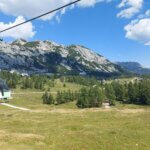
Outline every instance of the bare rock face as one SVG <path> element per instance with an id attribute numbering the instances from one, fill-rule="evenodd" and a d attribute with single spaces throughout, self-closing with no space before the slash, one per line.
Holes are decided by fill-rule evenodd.
<path id="1" fill-rule="evenodd" d="M 28 42 L 22 39 L 15 41 L 11 43 L 0 42 L 0 69 L 3 70 L 18 70 L 19 72 L 23 72 L 25 71 L 29 73 L 49 73 L 70 74 L 80 74 L 84 75 L 88 74 L 95 75 L 104 75 L 117 74 L 121 74 L 123 71 L 120 67 L 115 64 L 111 63 L 111 62 L 100 55 L 95 53 L 91 50 L 82 46 L 77 45 L 65 46 L 49 41 L 40 41 Z"/>

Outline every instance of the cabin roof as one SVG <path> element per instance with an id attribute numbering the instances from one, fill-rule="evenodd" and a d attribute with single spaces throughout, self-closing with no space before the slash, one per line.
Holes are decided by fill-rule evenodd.
<path id="1" fill-rule="evenodd" d="M 2 91 L 6 90 L 6 91 L 10 90 L 5 81 L 1 79 L 0 80 L 0 91 Z"/>

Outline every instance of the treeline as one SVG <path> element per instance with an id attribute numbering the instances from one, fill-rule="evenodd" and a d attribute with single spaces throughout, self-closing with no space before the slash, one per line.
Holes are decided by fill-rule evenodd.
<path id="1" fill-rule="evenodd" d="M 89 88 L 82 88 L 79 93 L 79 95 L 77 101 L 77 106 L 80 108 L 86 108 L 101 107 L 103 103 L 103 102 L 108 103 L 112 106 L 116 105 L 115 104 L 116 97 L 114 89 L 111 84 L 107 84 L 103 86 L 98 87 L 100 86 L 93 86 Z"/>
<path id="2" fill-rule="evenodd" d="M 95 85 L 90 87 L 91 88 L 85 87 L 84 87 L 78 92 L 74 92 L 74 93 L 70 91 L 64 92 L 57 92 L 57 94 L 55 98 L 50 94 L 47 98 L 49 101 L 49 99 L 53 99 L 53 103 L 45 102 L 45 99 L 43 99 L 43 103 L 46 104 L 61 104 L 66 103 L 71 101 L 75 101 L 77 102 L 76 105 L 80 108 L 84 108 L 101 107 L 103 102 L 107 102 L 111 104 L 109 105 L 115 105 L 117 100 L 118 101 L 122 103 L 130 104 L 149 105 L 150 105 L 150 80 L 146 79 L 142 79 L 144 80 L 133 82 L 135 83 L 129 82 L 131 83 L 124 83 L 114 82 L 107 84 L 99 86 Z M 45 93 L 46 96 L 49 93 Z"/>
<path id="3" fill-rule="evenodd" d="M 43 97 L 43 103 L 52 104 L 59 104 L 66 103 L 70 101 L 77 101 L 77 106 L 81 108 L 97 107 L 101 106 L 103 102 L 108 102 L 112 105 L 115 105 L 115 102 L 118 101 L 124 103 L 131 104 L 135 104 L 150 105 L 150 76 L 144 76 L 139 80 L 133 82 L 127 83 L 121 83 L 117 81 L 111 82 L 108 83 L 110 84 L 103 83 L 102 80 L 97 80 L 97 79 L 93 77 L 94 78 L 79 76 L 70 76 L 62 77 L 55 75 L 50 76 L 42 75 L 33 75 L 29 77 L 22 77 L 22 76 L 15 73 L 11 73 L 6 71 L 2 71 L 1 73 L 0 71 L 0 78 L 4 79 L 7 83 L 10 88 L 15 88 L 19 87 L 23 89 L 36 89 L 46 91 L 50 91 L 50 88 L 55 86 L 55 80 L 58 79 L 63 83 L 64 87 L 66 86 L 65 82 L 71 82 L 79 84 L 84 85 L 84 89 L 83 87 L 79 92 L 72 92 L 71 90 L 63 92 L 59 91 L 55 97 L 47 92 Z"/>
<path id="4" fill-rule="evenodd" d="M 5 79 L 7 83 L 10 88 L 14 89 L 18 87 L 22 88 L 23 89 L 31 89 L 36 88 L 34 89 L 44 90 L 45 85 L 47 85 L 49 87 L 54 87 L 55 85 L 54 81 L 56 80 L 54 79 L 60 79 L 61 82 L 64 83 L 64 87 L 66 82 L 74 83 L 86 86 L 99 85 L 102 83 L 101 81 L 97 82 L 98 80 L 96 78 L 92 77 L 75 76 L 65 76 L 53 75 L 49 76 L 45 75 L 38 75 L 24 76 L 24 77 L 16 73 L 11 73 L 7 71 L 1 71 L 0 74 L 0 78 Z"/>
<path id="5" fill-rule="evenodd" d="M 101 107 L 103 102 L 105 98 L 104 92 L 101 88 L 97 87 L 92 87 L 88 89 L 86 88 L 82 88 L 80 91 L 77 101 L 77 106 L 80 108 L 88 108 L 97 107 Z"/>
<path id="6" fill-rule="evenodd" d="M 51 92 L 46 91 L 43 95 L 42 97 L 43 101 L 43 104 L 53 104 L 57 105 L 74 101 L 78 102 L 75 104 L 80 108 L 88 108 L 97 107 L 101 107 L 103 102 L 106 100 L 105 90 L 103 88 L 96 86 L 92 87 L 88 88 L 83 88 L 78 92 L 72 92 L 71 90 L 65 91 L 61 91 L 63 92 L 58 91 L 55 97 L 53 96 Z M 114 105 L 114 101 L 115 99 L 112 94 L 113 94 L 110 88 L 109 90 L 109 94 L 107 96 L 110 98 L 109 101 L 111 105 Z"/>
<path id="7" fill-rule="evenodd" d="M 21 87 L 23 89 L 32 89 L 45 90 L 45 86 L 50 87 L 48 88 L 53 87 L 55 86 L 54 81 L 54 80 L 45 76 L 40 77 L 42 76 L 30 76 L 32 77 L 27 77 L 23 79 L 22 78 Z"/>
<path id="8" fill-rule="evenodd" d="M 67 77 L 62 77 L 60 78 L 62 82 L 64 81 L 74 83 L 80 84 L 85 86 L 100 85 L 102 82 L 102 80 L 98 80 L 94 77 L 90 77 L 78 76 L 65 76 Z M 100 82 L 97 82 L 98 81 Z"/>
<path id="9" fill-rule="evenodd" d="M 26 77 L 22 78 L 20 86 L 22 89 L 34 89 L 41 90 L 45 90 L 46 87 L 48 89 L 55 86 L 55 82 L 54 81 L 55 79 L 51 77 L 47 76 L 42 76 L 34 75 L 30 77 Z"/>
<path id="10" fill-rule="evenodd" d="M 18 87 L 22 88 L 23 89 L 31 89 L 36 88 L 34 89 L 44 90 L 45 85 L 47 85 L 49 87 L 54 87 L 55 85 L 54 81 L 56 80 L 54 79 L 60 79 L 61 82 L 64 83 L 64 87 L 66 82 L 74 83 L 86 86 L 100 85 L 103 84 L 102 80 L 98 80 L 94 77 L 75 76 L 65 76 L 53 75 L 49 76 L 45 75 L 38 75 L 24 76 L 24 77 L 16 73 L 11 73 L 7 71 L 1 71 L 0 74 L 0 78 L 5 79 L 7 83 L 10 88 L 14 89 Z"/>
<path id="11" fill-rule="evenodd" d="M 1 71 L 0 74 L 0 78 L 6 81 L 7 84 L 10 88 L 15 89 L 19 83 L 21 79 L 21 76 L 20 76 L 15 73 L 12 74 L 6 71 Z"/>
<path id="12" fill-rule="evenodd" d="M 61 104 L 66 103 L 77 100 L 79 95 L 79 93 L 77 92 L 73 92 L 70 90 L 66 91 L 58 91 L 56 96 L 54 97 L 51 93 L 47 91 L 43 94 L 42 98 L 43 100 L 43 104 L 53 104 L 57 105 Z"/>
<path id="13" fill-rule="evenodd" d="M 103 102 L 109 102 L 111 106 L 112 105 L 115 105 L 116 101 L 117 101 L 128 104 L 129 104 L 150 105 L 150 80 L 148 79 L 143 79 L 143 80 L 132 83 L 133 82 L 122 84 L 124 83 L 115 82 L 111 82 L 113 83 L 106 84 L 100 87 L 92 87 L 87 89 L 85 88 L 81 89 L 79 96 L 77 100 L 77 106 L 82 108 L 99 107 L 101 106 Z"/>
<path id="14" fill-rule="evenodd" d="M 118 101 L 120 101 L 124 103 L 135 104 L 137 104 L 150 105 L 150 80 L 148 79 L 143 79 L 143 80 L 132 83 L 132 82 L 124 84 L 121 84 L 117 82 L 113 82 L 111 85 L 114 90 L 116 99 Z"/>
<path id="15" fill-rule="evenodd" d="M 0 72 L 0 78 L 6 81 L 6 82 L 9 87 L 9 88 L 14 89 L 18 87 L 22 88 L 23 89 L 32 89 L 45 90 L 45 86 L 49 87 L 47 88 L 53 87 L 55 86 L 54 81 L 57 77 L 54 75 L 51 76 L 37 75 L 26 76 L 24 77 L 16 73 L 11 73 L 7 71 L 4 71 Z"/>

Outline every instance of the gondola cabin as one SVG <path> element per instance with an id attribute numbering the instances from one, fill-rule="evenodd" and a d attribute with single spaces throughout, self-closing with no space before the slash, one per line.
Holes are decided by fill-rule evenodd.
<path id="1" fill-rule="evenodd" d="M 5 81 L 4 81 L 0 79 L 0 100 L 7 100 L 11 98 L 11 91 L 8 87 Z"/>

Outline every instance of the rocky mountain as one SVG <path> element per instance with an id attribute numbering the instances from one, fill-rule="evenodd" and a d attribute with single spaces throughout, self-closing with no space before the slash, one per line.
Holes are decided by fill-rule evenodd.
<path id="1" fill-rule="evenodd" d="M 0 41 L 0 69 L 3 70 L 16 70 L 20 72 L 26 72 L 30 74 L 35 73 L 50 73 L 67 74 L 94 75 L 99 75 L 103 76 L 110 75 L 119 75 L 123 73 L 124 71 L 118 65 L 114 64 L 102 56 L 93 52 L 93 51 L 89 49 L 82 46 L 76 45 L 66 46 L 54 43 L 55 42 L 47 41 L 40 41 L 28 42 L 22 39 L 15 41 L 11 43 L 8 43 Z"/>
<path id="2" fill-rule="evenodd" d="M 119 65 L 124 69 L 131 72 L 142 75 L 146 75 L 150 74 L 150 68 L 146 68 L 142 67 L 142 65 L 137 62 L 117 62 L 117 65 Z"/>

